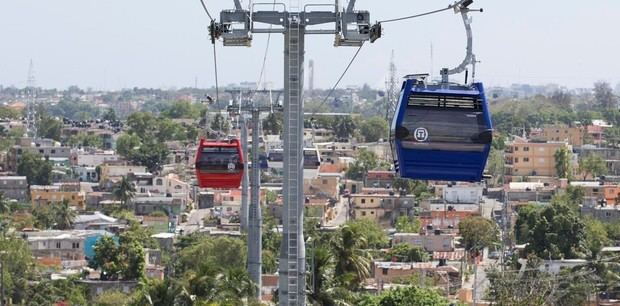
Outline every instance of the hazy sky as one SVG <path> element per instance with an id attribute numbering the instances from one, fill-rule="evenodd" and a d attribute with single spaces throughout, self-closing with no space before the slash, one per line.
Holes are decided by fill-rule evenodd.
<path id="1" fill-rule="evenodd" d="M 200 87 L 211 87 L 214 82 L 212 51 L 207 32 L 208 20 L 197 0 L 0 0 L 0 84 L 22 87 L 26 84 L 29 60 L 34 61 L 38 86 L 63 88 L 72 85 L 108 89 L 138 86 L 149 87 L 193 86 L 196 77 Z M 606 80 L 614 85 L 620 81 L 620 40 L 617 32 L 620 27 L 620 1 L 616 0 L 519 0 L 476 0 L 472 7 L 484 7 L 485 13 L 474 13 L 474 50 L 480 62 L 477 77 L 490 85 L 506 85 L 519 82 L 537 84 L 553 82 L 572 87 L 588 87 L 597 80 Z M 391 50 L 395 51 L 400 76 L 411 73 L 429 72 L 431 66 L 430 45 L 434 46 L 434 70 L 460 63 L 465 51 L 465 36 L 460 17 L 449 11 L 417 19 L 384 25 L 384 37 L 375 43 L 364 47 L 342 85 L 367 83 L 373 86 L 382 86 L 386 76 Z M 267 40 L 267 34 L 255 34 L 252 48 L 217 47 L 221 84 L 257 80 Z M 333 36 L 310 36 L 307 41 L 307 59 L 315 59 L 315 87 L 331 87 L 356 49 L 333 47 Z M 438 0 L 357 0 L 357 9 L 370 9 L 372 20 L 380 20 L 423 12 L 447 6 L 452 1 Z M 279 86 L 282 82 L 282 34 L 272 36 L 268 61 L 267 78 Z M 205 0 L 212 14 L 218 15 L 221 9 L 232 7 L 232 0 Z"/>

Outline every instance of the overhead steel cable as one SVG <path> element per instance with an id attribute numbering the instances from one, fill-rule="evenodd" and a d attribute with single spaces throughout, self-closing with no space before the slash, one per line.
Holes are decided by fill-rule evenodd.
<path id="1" fill-rule="evenodd" d="M 322 102 L 318 105 L 317 109 L 312 113 L 313 117 L 318 111 L 329 99 L 336 89 L 356 59 L 361 50 L 364 45 L 364 43 L 362 43 L 357 50 L 351 59 L 343 72 L 338 79 Z"/>
<path id="2" fill-rule="evenodd" d="M 214 72 L 215 74 L 215 85 L 216 93 L 215 102 L 220 109 L 221 107 L 219 96 L 219 84 L 218 71 L 217 56 L 217 52 L 215 42 L 215 37 L 211 36 L 210 38 L 212 43 L 213 49 Z M 210 13 L 204 0 L 200 0 L 201 5 L 204 11 L 210 20 L 210 28 L 214 26 L 215 20 Z M 220 130 L 217 137 L 223 131 Z M 212 36 L 214 34 L 210 31 Z"/>
<path id="3" fill-rule="evenodd" d="M 417 18 L 442 12 L 445 11 L 453 9 L 458 6 L 462 5 L 466 7 L 471 4 L 474 0 L 461 0 L 449 5 L 448 6 L 448 7 L 435 10 L 423 13 L 412 15 L 396 18 L 379 21 L 379 23 L 387 23 L 394 22 L 411 19 Z"/>

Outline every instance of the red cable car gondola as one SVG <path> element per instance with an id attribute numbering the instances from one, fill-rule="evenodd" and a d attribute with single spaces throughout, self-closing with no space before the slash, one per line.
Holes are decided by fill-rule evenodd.
<path id="1" fill-rule="evenodd" d="M 198 185 L 203 188 L 229 189 L 234 188 L 239 188 L 243 175 L 243 156 L 240 143 L 238 139 L 234 139 L 229 141 L 218 141 L 201 139 L 196 156 L 195 165 Z"/>

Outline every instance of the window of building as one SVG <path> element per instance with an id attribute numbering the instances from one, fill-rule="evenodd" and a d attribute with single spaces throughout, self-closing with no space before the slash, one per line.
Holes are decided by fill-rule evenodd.
<path id="1" fill-rule="evenodd" d="M 329 182 L 325 179 L 323 179 L 322 182 L 323 185 L 327 185 L 328 183 Z"/>
<path id="2" fill-rule="evenodd" d="M 514 160 L 515 163 L 519 163 L 519 159 L 517 156 Z"/>
<path id="3" fill-rule="evenodd" d="M 592 192 L 593 191 L 595 193 L 599 192 L 599 189 L 597 188 L 593 188 Z"/>
<path id="4" fill-rule="evenodd" d="M 157 179 L 156 181 L 156 185 L 159 186 L 163 185 L 163 180 L 161 179 Z"/>
<path id="5" fill-rule="evenodd" d="M 524 147 L 523 151 L 524 150 L 525 151 L 529 151 L 529 147 Z"/>
<path id="6" fill-rule="evenodd" d="M 362 216 L 366 216 L 366 212 L 364 211 L 362 211 L 361 214 Z"/>
<path id="7" fill-rule="evenodd" d="M 529 162 L 529 158 L 528 157 L 524 157 L 526 158 L 523 158 L 523 162 Z"/>
<path id="8" fill-rule="evenodd" d="M 374 199 L 371 199 L 370 202 L 373 203 L 374 203 Z"/>
<path id="9" fill-rule="evenodd" d="M 371 214 L 374 215 L 374 211 L 371 211 Z"/>
<path id="10" fill-rule="evenodd" d="M 514 149 L 515 151 L 519 151 L 519 147 L 517 146 L 515 146 Z"/>
<path id="11" fill-rule="evenodd" d="M 56 152 L 55 148 L 54 150 L 53 148 L 51 151 L 51 154 L 55 154 Z"/>
<path id="12" fill-rule="evenodd" d="M 61 242 L 56 242 L 56 248 L 59 249 L 61 248 Z"/>
<path id="13" fill-rule="evenodd" d="M 364 204 L 365 204 L 366 200 L 365 199 L 361 199 L 361 203 Z"/>
<path id="14" fill-rule="evenodd" d="M 387 275 L 389 270 L 388 268 L 382 268 L 382 275 Z"/>

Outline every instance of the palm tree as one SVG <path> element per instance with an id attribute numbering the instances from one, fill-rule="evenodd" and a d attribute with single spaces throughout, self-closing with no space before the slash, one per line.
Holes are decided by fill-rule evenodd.
<path id="1" fill-rule="evenodd" d="M 332 252 L 335 259 L 335 266 L 334 270 L 335 274 L 340 280 L 342 284 L 352 289 L 358 287 L 361 282 L 370 276 L 370 266 L 371 256 L 365 249 L 367 246 L 366 238 L 357 234 L 348 226 L 343 226 L 335 236 L 331 243 Z"/>
<path id="2" fill-rule="evenodd" d="M 54 206 L 53 210 L 55 218 L 56 223 L 56 227 L 61 230 L 67 230 L 72 228 L 72 225 L 77 215 L 76 211 L 71 208 L 69 204 L 69 201 L 65 199 L 62 203 Z"/>
<path id="3" fill-rule="evenodd" d="M 134 196 L 136 191 L 134 186 L 128 178 L 123 177 L 119 183 L 115 186 L 113 190 L 113 194 L 115 198 L 121 201 L 121 206 L 127 210 L 127 204 Z"/>

